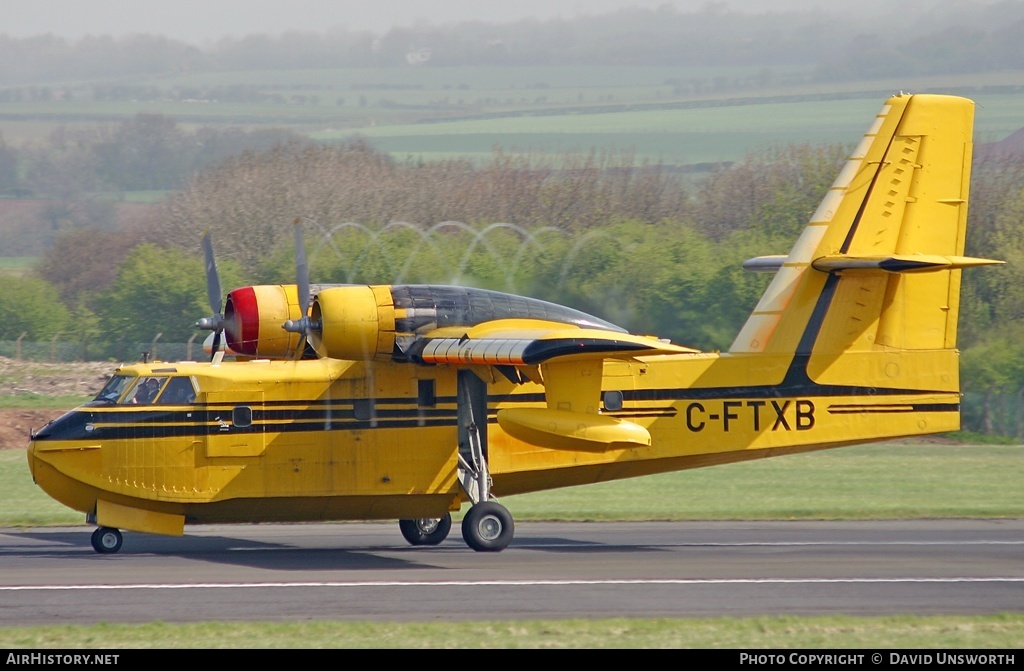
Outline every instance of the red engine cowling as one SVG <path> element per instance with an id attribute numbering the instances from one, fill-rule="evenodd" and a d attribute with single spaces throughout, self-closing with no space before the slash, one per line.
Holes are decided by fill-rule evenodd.
<path id="1" fill-rule="evenodd" d="M 243 356 L 261 358 L 299 358 L 304 339 L 301 334 L 287 332 L 282 327 L 285 321 L 302 317 L 296 285 L 258 285 L 239 288 L 228 293 L 225 304 L 225 335 L 229 349 Z"/>

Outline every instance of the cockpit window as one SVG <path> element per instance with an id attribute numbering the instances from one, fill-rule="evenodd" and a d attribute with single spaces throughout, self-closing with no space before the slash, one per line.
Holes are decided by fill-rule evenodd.
<path id="1" fill-rule="evenodd" d="M 169 379 L 165 376 L 140 376 L 138 381 L 124 396 L 121 401 L 121 404 L 150 404 L 154 402 L 164 384 Z"/>
<path id="2" fill-rule="evenodd" d="M 190 404 L 194 403 L 196 395 L 190 377 L 171 377 L 162 393 L 156 401 L 159 404 Z"/>
<path id="3" fill-rule="evenodd" d="M 117 401 L 131 383 L 135 380 L 135 376 L 118 375 L 114 375 L 106 384 L 93 400 L 96 401 L 108 402 L 113 403 Z"/>

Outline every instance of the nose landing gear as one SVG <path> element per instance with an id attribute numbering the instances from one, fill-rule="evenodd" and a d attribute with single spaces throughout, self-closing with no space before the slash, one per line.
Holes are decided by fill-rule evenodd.
<path id="1" fill-rule="evenodd" d="M 123 540 L 122 534 L 118 529 L 107 527 L 99 527 L 93 533 L 91 537 L 91 542 L 92 546 L 97 553 L 106 554 L 110 554 L 118 552 L 122 546 Z"/>

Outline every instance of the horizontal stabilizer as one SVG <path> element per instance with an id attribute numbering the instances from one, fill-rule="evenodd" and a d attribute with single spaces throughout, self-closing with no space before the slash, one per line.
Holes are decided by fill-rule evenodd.
<path id="1" fill-rule="evenodd" d="M 812 267 L 822 272 L 855 271 L 882 271 L 892 273 L 912 273 L 959 269 L 978 266 L 1002 264 L 1004 261 L 958 256 L 918 255 L 856 256 L 840 254 L 820 257 L 811 262 Z"/>
<path id="2" fill-rule="evenodd" d="M 922 255 L 853 256 L 840 254 L 820 257 L 811 262 L 812 267 L 823 272 L 832 272 L 856 270 L 867 271 L 883 271 L 893 273 L 925 272 L 943 270 L 961 269 L 985 265 L 1000 265 L 1005 261 L 958 256 Z M 776 272 L 782 267 L 788 257 L 781 255 L 766 255 L 749 259 L 743 262 L 742 267 L 746 270 L 754 272 Z"/>

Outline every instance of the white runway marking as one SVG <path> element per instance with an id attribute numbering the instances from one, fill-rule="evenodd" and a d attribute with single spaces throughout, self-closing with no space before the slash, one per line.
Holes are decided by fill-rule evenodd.
<path id="1" fill-rule="evenodd" d="M 815 546 L 967 546 L 990 545 L 1024 545 L 1024 541 L 990 541 L 986 540 L 970 541 L 900 541 L 767 541 L 763 542 L 747 541 L 727 542 L 729 541 L 713 542 L 645 543 L 623 545 L 619 544 L 603 544 L 598 542 L 558 543 L 537 544 L 533 543 L 513 543 L 514 549 L 579 548 L 598 548 L 607 549 L 611 548 L 666 547 L 678 548 L 693 547 L 792 547 Z M 234 548 L 240 550 L 254 548 Z"/>
<path id="2" fill-rule="evenodd" d="M 732 542 L 702 542 L 611 544 L 590 541 L 551 543 L 514 542 L 510 549 L 524 550 L 567 549 L 610 549 L 665 548 L 736 547 L 811 547 L 834 546 L 840 547 L 855 546 L 988 546 L 1024 546 L 1024 540 L 1016 541 L 901 541 L 797 541 L 787 542 L 783 541 L 749 542 L 742 541 Z M 279 546 L 277 547 L 229 547 L 226 551 L 239 552 L 259 552 L 292 551 L 299 549 L 317 549 L 292 546 Z M 368 547 L 331 548 L 346 551 L 360 551 L 385 552 L 396 549 L 404 551 L 423 551 L 409 546 L 388 547 L 380 546 Z M 459 547 L 452 542 L 438 547 L 441 549 Z"/>
<path id="3" fill-rule="evenodd" d="M 945 577 L 861 578 L 769 578 L 734 579 L 660 579 L 564 580 L 492 580 L 470 581 L 340 581 L 304 582 L 213 583 L 176 583 L 69 585 L 16 585 L 0 586 L 0 591 L 71 591 L 94 590 L 146 590 L 288 588 L 332 587 L 341 588 L 364 587 L 442 587 L 465 586 L 544 586 L 656 585 L 753 585 L 764 584 L 795 585 L 826 584 L 948 584 L 971 583 L 1024 583 L 1024 576 L 1018 577 Z"/>

